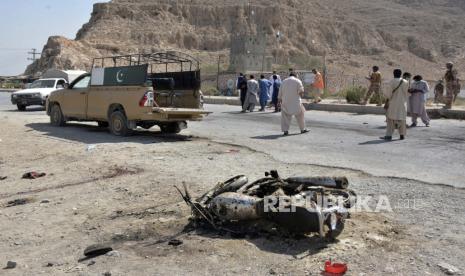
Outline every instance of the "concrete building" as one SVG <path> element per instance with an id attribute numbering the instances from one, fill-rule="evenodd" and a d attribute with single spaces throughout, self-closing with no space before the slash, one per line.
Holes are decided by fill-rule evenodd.
<path id="1" fill-rule="evenodd" d="M 267 55 L 267 39 L 265 34 L 260 34 L 256 35 L 250 34 L 235 34 L 231 36 L 230 59 L 230 65 L 231 69 L 237 72 L 258 71 L 270 71 L 271 69 L 273 58 Z"/>

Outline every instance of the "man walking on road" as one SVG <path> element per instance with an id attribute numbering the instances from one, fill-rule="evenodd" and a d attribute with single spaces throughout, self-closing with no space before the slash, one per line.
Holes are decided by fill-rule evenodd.
<path id="1" fill-rule="evenodd" d="M 275 108 L 275 111 L 273 112 L 279 112 L 280 110 L 279 103 L 278 105 L 278 100 L 279 90 L 281 85 L 281 81 L 277 75 L 273 75 L 272 78 L 273 76 L 272 96 L 272 103 Z"/>
<path id="2" fill-rule="evenodd" d="M 247 92 L 245 100 L 243 106 L 242 112 L 246 112 L 247 110 L 251 112 L 253 112 L 255 107 L 258 103 L 259 84 L 258 83 L 255 79 L 254 75 L 250 75 L 250 80 L 247 81 Z"/>
<path id="3" fill-rule="evenodd" d="M 409 93 L 409 86 L 407 81 L 402 78 L 402 72 L 399 68 L 394 71 L 394 79 L 390 81 L 386 90 L 384 94 L 388 102 L 386 108 L 387 106 L 386 118 L 387 116 L 387 125 L 386 134 L 384 139 L 389 141 L 392 140 L 392 135 L 396 127 L 399 131 L 400 137 L 401 140 L 405 139 L 406 131 L 407 104 Z"/>
<path id="4" fill-rule="evenodd" d="M 417 127 L 417 120 L 420 116 L 423 123 L 429 128 L 430 120 L 426 111 L 426 102 L 425 97 L 429 92 L 429 86 L 427 82 L 423 80 L 422 76 L 418 75 L 413 78 L 414 82 L 410 86 L 409 92 L 411 93 L 409 100 L 408 111 L 412 118 L 412 122 L 411 127 Z"/>
<path id="5" fill-rule="evenodd" d="M 243 73 L 240 73 L 238 78 L 237 81 L 237 89 L 240 90 L 240 95 L 241 107 L 242 105 L 243 107 L 246 96 L 247 90 L 247 80 Z"/>
<path id="6" fill-rule="evenodd" d="M 259 84 L 260 94 L 259 92 L 260 106 L 261 106 L 260 111 L 265 111 L 265 108 L 270 98 L 270 94 L 269 94 L 271 86 L 272 86 L 272 82 L 266 79 L 264 75 L 261 75 L 260 78 Z"/>
<path id="7" fill-rule="evenodd" d="M 294 73 L 291 73 L 289 78 L 288 78 L 282 82 L 279 92 L 278 99 L 281 106 L 281 127 L 285 137 L 289 134 L 290 124 L 293 116 L 295 116 L 302 134 L 308 132 L 305 125 L 305 109 L 301 102 L 301 98 L 304 92 L 304 88 L 302 82 L 298 79 L 296 77 Z"/>

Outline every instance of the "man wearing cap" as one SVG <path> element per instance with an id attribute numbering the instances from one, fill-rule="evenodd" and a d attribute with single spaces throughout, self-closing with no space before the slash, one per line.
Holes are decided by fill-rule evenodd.
<path id="1" fill-rule="evenodd" d="M 374 93 L 377 100 L 377 106 L 382 106 L 380 93 L 381 89 L 382 76 L 380 72 L 379 71 L 379 67 L 374 65 L 372 69 L 373 71 L 370 76 L 366 77 L 370 82 L 370 85 L 363 102 L 362 101 L 362 105 L 366 105 L 369 101 L 372 95 L 373 95 Z"/>

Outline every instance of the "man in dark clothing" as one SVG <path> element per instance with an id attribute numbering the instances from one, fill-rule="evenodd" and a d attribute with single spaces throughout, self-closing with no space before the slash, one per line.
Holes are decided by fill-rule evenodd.
<path id="1" fill-rule="evenodd" d="M 272 94 L 272 104 L 273 104 L 275 108 L 275 112 L 280 112 L 280 108 L 278 103 L 278 99 L 279 91 L 281 85 L 281 81 L 279 79 L 277 75 L 273 75 L 273 79 Z"/>
<path id="2" fill-rule="evenodd" d="M 247 93 L 247 80 L 243 73 L 240 73 L 237 82 L 237 89 L 240 90 L 240 96 L 241 106 L 243 106 Z"/>

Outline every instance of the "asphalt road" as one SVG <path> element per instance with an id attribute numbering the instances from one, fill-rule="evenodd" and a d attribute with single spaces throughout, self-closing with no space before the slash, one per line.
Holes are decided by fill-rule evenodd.
<path id="1" fill-rule="evenodd" d="M 436 184 L 444 184 L 459 187 L 465 187 L 465 122 L 453 120 L 434 120 L 429 128 L 422 126 L 408 130 L 407 139 L 403 141 L 398 140 L 398 134 L 394 135 L 394 141 L 386 142 L 378 137 L 384 136 L 385 128 L 385 120 L 384 116 L 311 111 L 306 113 L 306 121 L 310 132 L 301 136 L 294 120 L 290 131 L 291 135 L 283 138 L 280 128 L 280 114 L 268 112 L 260 112 L 243 114 L 238 112 L 238 107 L 222 105 L 207 105 L 206 109 L 215 112 L 202 122 L 190 124 L 189 131 L 196 135 L 203 136 L 224 142 L 242 145 L 271 155 L 277 160 L 292 163 L 301 163 L 345 168 L 357 170 L 377 176 L 383 176 L 405 178 Z"/>
<path id="2" fill-rule="evenodd" d="M 215 112 L 201 122 L 192 122 L 184 132 L 226 143 L 241 145 L 268 154 L 277 160 L 293 164 L 308 164 L 351 169 L 364 172 L 371 175 L 404 178 L 435 184 L 443 184 L 465 188 L 465 122 L 453 120 L 433 120 L 430 128 L 420 127 L 408 130 L 407 139 L 403 141 L 398 140 L 398 135 L 393 142 L 385 142 L 378 138 L 384 135 L 385 127 L 384 116 L 311 111 L 306 113 L 306 120 L 310 133 L 300 135 L 294 120 L 290 136 L 283 137 L 280 130 L 280 114 L 261 112 L 241 114 L 236 106 L 214 105 L 207 105 L 206 109 Z M 8 93 L 0 93 L 0 110 L 15 110 L 15 106 L 11 105 Z M 29 107 L 25 115 L 45 116 L 43 109 L 36 107 Z"/>

